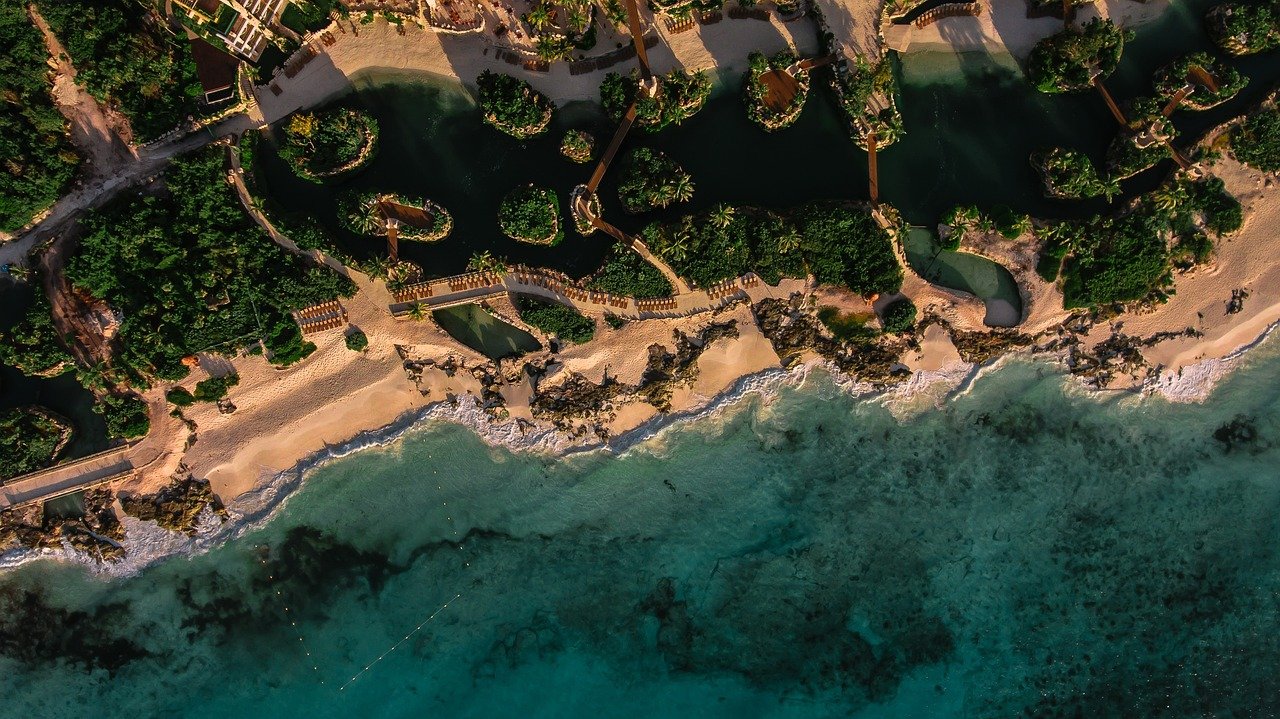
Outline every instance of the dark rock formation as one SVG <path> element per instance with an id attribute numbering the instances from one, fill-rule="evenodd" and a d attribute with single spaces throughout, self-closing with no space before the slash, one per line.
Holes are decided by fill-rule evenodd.
<path id="1" fill-rule="evenodd" d="M 904 380 L 910 373 L 898 363 L 898 359 L 911 340 L 884 336 L 848 342 L 841 342 L 829 336 L 816 314 L 804 305 L 803 296 L 797 293 L 785 300 L 771 298 L 763 300 L 752 307 L 757 324 L 781 359 L 784 367 L 798 362 L 805 352 L 812 351 L 833 364 L 842 372 L 863 381 L 882 386 L 893 384 Z"/>
<path id="2" fill-rule="evenodd" d="M 184 479 L 178 479 L 154 495 L 138 495 L 120 498 L 125 513 L 145 521 L 154 521 L 163 528 L 194 536 L 199 516 L 206 507 L 210 508 L 225 521 L 228 515 L 220 500 L 213 494 L 209 482 L 188 476 Z"/>

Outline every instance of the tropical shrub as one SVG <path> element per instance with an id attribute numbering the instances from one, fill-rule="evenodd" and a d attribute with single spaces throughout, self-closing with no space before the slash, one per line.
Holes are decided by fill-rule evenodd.
<path id="1" fill-rule="evenodd" d="M 38 0 L 38 9 L 65 48 L 77 72 L 76 81 L 98 100 L 121 111 L 128 119 L 137 142 L 153 138 L 175 128 L 189 114 L 195 111 L 202 92 L 186 38 L 169 31 L 148 4 L 122 0 L 97 0 L 90 4 L 78 0 Z"/>
<path id="2" fill-rule="evenodd" d="M 150 428 L 149 410 L 146 402 L 136 394 L 118 395 L 109 394 L 99 398 L 98 403 L 94 405 L 93 410 L 104 417 L 108 435 L 114 438 L 131 439 L 145 436 Z"/>
<path id="3" fill-rule="evenodd" d="M 1083 153 L 1058 146 L 1047 151 L 1034 153 L 1031 159 L 1032 163 L 1040 173 L 1045 186 L 1046 196 L 1067 199 L 1078 199 L 1104 196 L 1109 199 L 1120 191 L 1119 182 L 1100 178 L 1089 157 Z"/>
<path id="4" fill-rule="evenodd" d="M 687 202 L 693 198 L 694 187 L 691 175 L 678 164 L 661 152 L 647 148 L 640 147 L 631 150 L 623 160 L 618 188 L 619 199 L 625 210 L 631 213 L 638 213 L 653 209 L 664 208 L 675 202 Z"/>
<path id="5" fill-rule="evenodd" d="M 1115 26 L 1112 21 L 1095 18 L 1079 30 L 1068 29 L 1040 41 L 1033 49 L 1028 59 L 1028 77 L 1038 90 L 1047 93 L 1074 92 L 1089 89 L 1096 71 L 1103 79 L 1114 72 L 1119 63 L 1125 41 L 1132 38 L 1133 33 Z"/>
<path id="6" fill-rule="evenodd" d="M 53 463 L 70 434 L 71 429 L 45 410 L 33 407 L 0 410 L 0 481 L 45 468 Z"/>
<path id="7" fill-rule="evenodd" d="M 553 106 L 545 96 L 534 90 L 525 80 L 485 70 L 477 79 L 479 105 L 485 122 L 503 132 L 519 139 L 526 139 L 540 134 L 546 130 L 552 120 Z"/>
<path id="8" fill-rule="evenodd" d="M 592 276 L 584 280 L 584 284 L 587 289 L 606 292 L 614 295 L 642 299 L 652 299 L 672 296 L 674 290 L 665 275 L 636 252 L 624 245 L 615 243 L 606 258 L 603 266 Z"/>
<path id="9" fill-rule="evenodd" d="M 915 324 L 917 313 L 917 308 L 909 298 L 903 297 L 895 300 L 884 308 L 881 313 L 881 324 L 884 332 L 892 334 L 899 334 L 911 331 Z"/>
<path id="10" fill-rule="evenodd" d="M 239 376 L 234 373 L 219 377 L 211 377 L 201 381 L 196 384 L 193 396 L 196 401 L 205 402 L 215 402 L 226 397 L 229 389 L 239 384 Z"/>
<path id="11" fill-rule="evenodd" d="M 0 232 L 12 232 L 22 227 L 39 212 L 53 203 L 67 187 L 79 164 L 80 158 L 68 140 L 67 122 L 52 102 L 50 75 L 47 64 L 49 54 L 40 32 L 29 19 L 25 3 L 18 0 L 0 0 L 0 46 L 5 47 L 0 59 L 0 131 Z"/>
<path id="12" fill-rule="evenodd" d="M 1280 172 L 1280 105 L 1274 101 L 1250 114 L 1238 129 L 1231 134 L 1231 150 L 1238 160 L 1256 169 L 1266 172 Z"/>
<path id="13" fill-rule="evenodd" d="M 835 306 L 822 306 L 817 313 L 817 318 L 832 334 L 835 339 L 843 342 L 869 340 L 878 333 L 866 324 L 874 315 L 853 312 L 843 313 Z"/>
<path id="14" fill-rule="evenodd" d="M 50 375 L 73 369 L 74 360 L 64 347 L 52 319 L 52 308 L 37 275 L 31 279 L 34 285 L 32 299 L 21 320 L 15 325 L 6 330 L 0 330 L 0 363 L 14 367 L 29 375 Z"/>
<path id="15" fill-rule="evenodd" d="M 530 297 L 521 297 L 517 306 L 521 320 L 548 335 L 554 336 L 563 341 L 579 344 L 587 343 L 593 338 L 595 330 L 595 322 L 571 307 Z"/>
<path id="16" fill-rule="evenodd" d="M 184 407 L 192 405 L 197 401 L 194 395 L 189 391 L 182 387 L 175 387 L 165 392 L 166 399 L 171 403 L 179 407 Z"/>
<path id="17" fill-rule="evenodd" d="M 1065 307 L 1070 308 L 1143 300 L 1169 281 L 1169 261 L 1167 247 L 1168 226 L 1161 216 L 1145 212 L 1135 212 L 1117 219 L 1102 218 L 1092 223 L 1089 232 L 1083 234 L 1063 269 L 1064 278 L 1063 289 Z"/>
<path id="18" fill-rule="evenodd" d="M 344 339 L 346 347 L 350 350 L 359 352 L 365 350 L 368 346 L 368 339 L 365 333 L 357 329 L 353 329 L 346 335 Z"/>
<path id="19" fill-rule="evenodd" d="M 562 155 L 573 162 L 583 164 L 590 162 L 593 155 L 595 144 L 594 137 L 588 132 L 581 130 L 567 130 L 563 136 L 560 149 Z"/>
<path id="20" fill-rule="evenodd" d="M 1130 177 L 1146 170 L 1164 160 L 1172 159 L 1172 154 L 1168 146 L 1162 142 L 1155 142 L 1142 147 L 1135 142 L 1136 134 L 1129 131 L 1121 131 L 1109 145 L 1106 155 L 1106 162 L 1109 174 L 1113 181 Z"/>
<path id="21" fill-rule="evenodd" d="M 365 165 L 372 160 L 377 145 L 378 127 L 373 117 L 367 113 L 349 108 L 335 108 L 323 111 L 294 114 L 283 127 L 283 140 L 278 153 L 300 177 L 317 182 L 347 174 Z"/>
<path id="22" fill-rule="evenodd" d="M 1280 2 L 1263 0 L 1259 2 L 1229 2 L 1214 7 L 1206 14 L 1206 24 L 1209 34 L 1220 47 L 1234 55 L 1248 55 L 1280 48 Z"/>
<path id="23" fill-rule="evenodd" d="M 617 122 L 622 118 L 633 101 L 637 105 L 636 125 L 654 133 L 669 126 L 680 124 L 701 110 L 710 96 L 712 85 L 710 77 L 703 71 L 687 72 L 676 69 L 659 78 L 660 90 L 656 97 L 639 96 L 639 72 L 634 70 L 628 77 L 610 72 L 603 80 L 600 89 L 602 104 L 607 114 Z"/>
<path id="24" fill-rule="evenodd" d="M 502 232 L 513 239 L 533 244 L 551 245 L 558 244 L 563 238 L 558 195 L 552 190 L 530 184 L 512 191 L 505 196 L 500 204 L 498 218 Z"/>

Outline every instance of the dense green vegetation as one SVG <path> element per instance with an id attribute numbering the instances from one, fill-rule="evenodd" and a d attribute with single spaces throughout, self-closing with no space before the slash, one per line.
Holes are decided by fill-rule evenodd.
<path id="1" fill-rule="evenodd" d="M 370 190 L 361 191 L 350 189 L 341 194 L 337 201 L 339 221 L 345 228 L 358 235 L 385 236 L 388 232 L 388 213 L 400 208 L 395 217 L 400 220 L 397 232 L 400 240 L 432 242 L 446 238 L 453 230 L 453 219 L 449 212 L 437 203 L 419 198 L 406 197 L 392 193 L 381 193 Z"/>
<path id="2" fill-rule="evenodd" d="M 1166 101 L 1171 100 L 1190 80 L 1194 82 L 1194 91 L 1183 100 L 1181 107 L 1197 110 L 1205 110 L 1229 100 L 1247 85 L 1249 79 L 1231 65 L 1208 53 L 1199 52 L 1185 56 L 1162 68 L 1156 74 L 1154 84 L 1157 94 Z M 1196 67 L 1201 68 L 1211 75 L 1218 85 L 1216 93 L 1190 75 L 1191 70 Z"/>
<path id="3" fill-rule="evenodd" d="M 368 346 L 368 339 L 365 333 L 357 329 L 353 329 L 346 334 L 344 338 L 345 345 L 349 350 L 358 352 L 365 350 Z"/>
<path id="4" fill-rule="evenodd" d="M 902 118 L 896 104 L 896 82 L 891 65 L 887 59 L 873 65 L 858 56 L 842 71 L 837 71 L 834 77 L 834 86 L 842 109 L 849 122 L 850 130 L 859 143 L 865 145 L 868 131 L 874 131 L 878 146 L 886 146 L 898 140 L 905 132 Z"/>
<path id="5" fill-rule="evenodd" d="M 810 83 L 808 71 L 800 71 L 796 79 L 798 87 L 788 106 L 780 111 L 776 111 L 768 106 L 765 101 L 768 95 L 768 86 L 764 80 L 765 75 L 773 71 L 785 71 L 799 60 L 793 52 L 783 51 L 769 57 L 757 52 L 751 53 L 748 58 L 749 69 L 744 89 L 748 117 L 768 131 L 775 131 L 789 126 L 794 123 L 801 113 L 808 93 Z"/>
<path id="6" fill-rule="evenodd" d="M 478 100 L 485 122 L 503 132 L 520 139 L 526 139 L 540 134 L 546 130 L 552 120 L 553 106 L 545 96 L 535 90 L 524 80 L 486 70 L 477 78 Z"/>
<path id="7" fill-rule="evenodd" d="M 56 459 L 55 454 L 64 442 L 65 427 L 44 412 L 35 408 L 0 409 L 0 481 L 48 467 Z"/>
<path id="8" fill-rule="evenodd" d="M 333 108 L 328 110 L 294 114 L 283 127 L 283 139 L 278 153 L 300 177 L 316 182 L 350 173 L 372 160 L 377 146 L 378 126 L 372 115 L 350 108 Z"/>
<path id="9" fill-rule="evenodd" d="M 7 330 L 0 332 L 0 363 L 14 367 L 29 375 L 46 375 L 74 368 L 74 359 L 64 348 L 52 319 L 52 309 L 37 276 L 33 276 L 32 281 L 35 286 L 32 298 L 21 321 Z"/>
<path id="10" fill-rule="evenodd" d="M 300 335 L 290 336 L 296 346 L 281 347 L 280 324 L 295 326 L 288 312 L 354 292 L 354 284 L 325 267 L 312 265 L 274 244 L 245 215 L 232 188 L 224 181 L 224 153 L 221 147 L 211 147 L 173 161 L 165 174 L 164 188 L 122 199 L 85 217 L 79 252 L 67 262 L 66 276 L 76 286 L 123 313 L 113 365 L 118 381 L 142 387 L 152 377 L 177 380 L 189 373 L 181 359 L 201 351 L 232 351 L 264 338 L 269 348 L 286 357 L 303 349 Z"/>
<path id="11" fill-rule="evenodd" d="M 628 76 L 611 73 L 607 74 L 600 86 L 601 102 L 606 113 L 616 121 L 620 121 L 633 101 L 637 102 L 636 125 L 652 133 L 683 122 L 703 108 L 710 96 L 712 85 L 710 77 L 701 71 L 691 73 L 676 69 L 659 78 L 660 90 L 655 98 L 639 94 L 639 71 L 634 71 Z"/>
<path id="12" fill-rule="evenodd" d="M 230 374 L 220 377 L 211 377 L 197 383 L 193 397 L 196 401 L 207 402 L 215 402 L 226 397 L 230 388 L 238 385 L 240 377 L 236 374 Z"/>
<path id="13" fill-rule="evenodd" d="M 1084 153 L 1060 147 L 1056 147 L 1044 152 L 1036 153 L 1032 156 L 1032 163 L 1041 174 L 1047 196 L 1068 199 L 1078 199 L 1104 196 L 1109 199 L 1120 192 L 1119 181 L 1103 179 L 1099 176 L 1089 157 Z"/>
<path id="14" fill-rule="evenodd" d="M 129 120 L 137 141 L 154 138 L 176 127 L 183 118 L 194 112 L 202 92 L 185 37 L 169 32 L 149 4 L 128 0 L 96 0 L 90 4 L 79 0 L 37 0 L 39 10 L 63 45 L 77 71 L 76 81 L 97 99 L 119 109 Z"/>
<path id="15" fill-rule="evenodd" d="M 300 34 L 322 29 L 330 23 L 330 14 L 336 4 L 336 0 L 290 0 L 280 18 L 280 23 Z"/>
<path id="16" fill-rule="evenodd" d="M 582 344 L 592 340 L 596 328 L 594 320 L 583 315 L 575 309 L 567 306 L 530 297 L 521 297 L 518 302 L 518 308 L 521 320 L 546 334 L 571 343 Z"/>
<path id="17" fill-rule="evenodd" d="M 873 328 L 868 326 L 869 320 L 873 319 L 874 315 L 867 313 L 843 313 L 835 306 L 824 306 L 819 308 L 817 315 L 818 319 L 832 334 L 835 339 L 844 342 L 868 340 L 876 336 L 878 332 Z"/>
<path id="18" fill-rule="evenodd" d="M 183 387 L 175 387 L 165 392 L 166 399 L 171 403 L 179 407 L 185 407 L 190 406 L 197 401 L 192 393 Z"/>
<path id="19" fill-rule="evenodd" d="M 631 213 L 638 213 L 667 206 L 676 202 L 687 202 L 693 198 L 694 188 L 691 175 L 678 164 L 659 151 L 643 147 L 639 147 L 630 151 L 623 160 L 617 194 L 625 210 Z"/>
<path id="20" fill-rule="evenodd" d="M 1259 0 L 1255 2 L 1244 1 L 1230 2 L 1213 7 L 1206 16 L 1207 29 L 1211 37 L 1224 49 L 1234 54 L 1241 55 L 1253 54 L 1280 48 L 1280 0 Z"/>
<path id="21" fill-rule="evenodd" d="M 665 276 L 637 253 L 624 245 L 615 243 L 600 270 L 584 282 L 588 289 L 606 292 L 614 295 L 648 299 L 668 297 L 673 294 L 673 288 Z"/>
<path id="22" fill-rule="evenodd" d="M 1172 159 L 1171 151 L 1164 142 L 1156 142 L 1140 148 L 1136 143 L 1134 133 L 1127 131 L 1121 131 L 1107 148 L 1106 161 L 1110 177 L 1114 180 L 1124 179 L 1143 171 L 1164 160 Z"/>
<path id="23" fill-rule="evenodd" d="M 844 286 L 864 296 L 897 291 L 904 277 L 888 232 L 880 228 L 866 209 L 839 203 L 811 202 L 785 214 L 756 208 L 723 206 L 671 223 L 653 223 L 643 230 L 643 240 L 681 275 L 703 287 L 753 271 L 772 285 L 784 277 L 803 277 L 808 273 L 815 275 L 820 283 Z"/>
<path id="24" fill-rule="evenodd" d="M 500 204 L 498 219 L 502 232 L 513 239 L 533 244 L 555 245 L 560 242 L 564 235 L 561 226 L 559 197 L 552 189 L 530 185 L 515 189 L 506 195 Z"/>
<path id="25" fill-rule="evenodd" d="M 1232 152 L 1238 160 L 1266 173 L 1280 171 L 1280 106 L 1274 100 L 1267 105 L 1251 113 L 1237 130 L 1233 131 L 1230 138 Z"/>
<path id="26" fill-rule="evenodd" d="M 137 394 L 117 395 L 108 394 L 100 397 L 93 410 L 104 417 L 108 435 L 114 438 L 133 439 L 145 436 L 150 428 L 150 423 L 148 405 Z"/>
<path id="27" fill-rule="evenodd" d="M 1064 302 L 1067 307 L 1094 306 L 1158 298 L 1162 289 L 1172 283 L 1171 269 L 1175 263 L 1184 266 L 1205 261 L 1211 253 L 1212 244 L 1206 233 L 1222 235 L 1238 230 L 1243 221 L 1243 213 L 1238 201 L 1228 193 L 1220 179 L 1195 180 L 1180 178 L 1141 198 L 1132 210 L 1118 217 L 1099 217 L 1086 221 L 1063 222 L 1044 229 L 1041 234 L 1045 242 L 1038 272 L 1047 279 L 1055 276 L 1059 258 L 1067 258 L 1062 267 Z"/>
<path id="28" fill-rule="evenodd" d="M 893 301 L 882 310 L 881 317 L 881 322 L 884 332 L 894 334 L 901 334 L 909 331 L 914 327 L 917 315 L 917 308 L 909 298 L 903 297 Z"/>
<path id="29" fill-rule="evenodd" d="M 0 231 L 11 232 L 23 226 L 36 214 L 54 202 L 62 193 L 74 174 L 79 163 L 79 158 L 67 139 L 67 122 L 53 104 L 47 63 L 49 55 L 40 32 L 31 22 L 26 11 L 26 3 L 18 0 L 0 0 L 0 46 L 5 50 L 0 56 Z"/>
<path id="30" fill-rule="evenodd" d="M 1090 88 L 1095 72 L 1104 78 L 1114 72 L 1119 63 L 1124 44 L 1133 34 L 1116 26 L 1110 21 L 1095 18 L 1079 30 L 1068 29 L 1040 41 L 1033 49 L 1028 60 L 1028 78 L 1041 92 L 1054 93 L 1081 91 Z"/>
<path id="31" fill-rule="evenodd" d="M 562 155 L 573 162 L 583 164 L 591 161 L 594 152 L 595 142 L 593 135 L 582 130 L 567 130 L 563 136 L 560 149 Z"/>

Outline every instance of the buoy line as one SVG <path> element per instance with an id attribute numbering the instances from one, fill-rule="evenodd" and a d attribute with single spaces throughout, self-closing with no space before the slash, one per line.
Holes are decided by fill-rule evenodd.
<path id="1" fill-rule="evenodd" d="M 391 653 L 395 651 L 399 646 L 409 639 L 449 606 L 456 599 L 460 598 L 461 594 L 456 594 L 455 596 L 440 607 L 411 631 L 393 645 L 374 660 L 368 664 L 355 675 L 340 687 L 340 692 L 352 683 Z"/>

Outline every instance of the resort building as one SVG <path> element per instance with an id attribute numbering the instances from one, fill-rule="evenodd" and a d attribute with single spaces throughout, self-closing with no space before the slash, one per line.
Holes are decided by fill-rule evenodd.
<path id="1" fill-rule="evenodd" d="M 267 46 L 279 34 L 292 34 L 282 30 L 279 20 L 289 0 L 178 0 L 173 0 L 173 8 L 175 17 L 194 32 L 216 38 L 226 45 L 227 50 L 252 62 L 256 62 Z"/>

